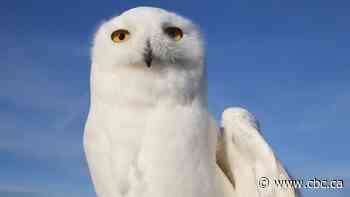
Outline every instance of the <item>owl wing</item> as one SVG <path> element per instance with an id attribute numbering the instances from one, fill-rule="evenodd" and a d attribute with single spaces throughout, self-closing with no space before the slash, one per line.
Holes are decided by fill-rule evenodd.
<path id="1" fill-rule="evenodd" d="M 291 187 L 282 187 L 275 184 L 275 180 L 290 180 L 289 176 L 280 161 L 277 160 L 275 155 L 270 147 L 261 134 L 258 123 L 252 114 L 241 108 L 230 108 L 225 110 L 222 116 L 222 127 L 218 138 L 216 158 L 219 169 L 225 176 L 234 190 L 231 197 L 243 197 L 247 196 L 256 197 L 294 197 L 298 196 L 298 191 Z"/>

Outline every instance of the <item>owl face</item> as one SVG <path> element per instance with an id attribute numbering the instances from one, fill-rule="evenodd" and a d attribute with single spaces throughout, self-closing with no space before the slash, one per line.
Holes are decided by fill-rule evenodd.
<path id="1" fill-rule="evenodd" d="M 119 67 L 132 67 L 142 69 L 160 69 L 168 67 L 173 67 L 190 69 L 192 67 L 196 68 L 203 67 L 203 60 L 204 52 L 201 39 L 200 34 L 195 25 L 188 20 L 178 15 L 158 8 L 143 7 L 139 7 L 127 11 L 116 17 L 104 23 L 98 30 L 96 34 L 92 51 L 92 57 L 94 62 L 105 69 Z"/>

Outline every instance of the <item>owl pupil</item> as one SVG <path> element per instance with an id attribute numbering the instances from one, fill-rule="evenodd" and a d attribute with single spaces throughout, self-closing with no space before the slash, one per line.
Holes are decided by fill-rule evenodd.
<path id="1" fill-rule="evenodd" d="M 119 35 L 119 40 L 124 40 L 125 39 L 125 35 L 126 34 L 122 33 Z"/>
<path id="2" fill-rule="evenodd" d="M 176 37 L 176 32 L 174 31 L 170 31 L 169 34 L 171 37 Z"/>

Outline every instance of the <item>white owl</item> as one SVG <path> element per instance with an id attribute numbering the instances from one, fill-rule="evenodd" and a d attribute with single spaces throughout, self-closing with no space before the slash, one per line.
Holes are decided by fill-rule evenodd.
<path id="1" fill-rule="evenodd" d="M 288 178 L 287 174 L 276 159 L 271 149 L 261 136 L 255 121 L 247 111 L 239 108 L 230 108 L 223 113 L 223 135 L 219 135 L 219 130 L 209 112 L 207 105 L 207 85 L 205 55 L 202 39 L 196 26 L 190 21 L 174 13 L 162 9 L 147 7 L 139 7 L 127 11 L 102 24 L 96 34 L 92 50 L 91 85 L 91 106 L 85 129 L 84 145 L 88 163 L 95 189 L 98 197 L 213 197 L 294 196 L 294 189 L 259 189 L 258 184 L 259 177 Z"/>

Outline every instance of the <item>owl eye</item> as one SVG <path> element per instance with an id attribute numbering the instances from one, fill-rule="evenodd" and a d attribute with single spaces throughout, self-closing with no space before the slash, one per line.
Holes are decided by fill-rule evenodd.
<path id="1" fill-rule="evenodd" d="M 165 34 L 169 35 L 168 36 L 176 41 L 178 41 L 182 39 L 183 35 L 183 33 L 181 29 L 177 27 L 168 27 L 164 29 Z"/>
<path id="2" fill-rule="evenodd" d="M 123 42 L 128 40 L 129 36 L 129 32 L 126 30 L 121 29 L 116 31 L 115 31 L 111 34 L 111 38 L 113 42 L 118 43 Z"/>

